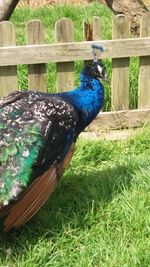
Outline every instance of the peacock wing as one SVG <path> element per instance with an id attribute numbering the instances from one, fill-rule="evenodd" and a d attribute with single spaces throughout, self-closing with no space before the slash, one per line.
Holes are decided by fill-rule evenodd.
<path id="1" fill-rule="evenodd" d="M 10 212 L 7 218 L 4 223 L 5 229 L 6 232 L 13 228 L 17 228 L 25 223 L 42 207 L 49 197 L 55 188 L 58 182 L 58 177 L 59 179 L 68 165 L 74 153 L 75 147 L 75 143 L 73 143 L 64 159 L 61 163 L 56 165 L 54 169 L 54 167 L 50 167 L 48 171 L 47 171 L 41 176 L 35 179 L 27 189 L 24 194 L 22 198 L 12 207 L 9 210 Z"/>
<path id="2" fill-rule="evenodd" d="M 20 99 L 24 97 L 26 95 L 26 91 L 15 91 L 11 93 L 2 99 L 0 101 L 0 108 L 1 108 L 11 103 L 15 102 Z"/>
<path id="3" fill-rule="evenodd" d="M 75 130 L 78 119 L 72 107 L 57 97 L 47 97 L 47 95 L 33 92 L 25 92 L 22 94 L 15 94 L 7 97 L 4 101 L 5 103 L 1 102 L 0 111 L 0 190 L 0 206 L 2 214 L 11 209 L 11 204 L 9 205 L 12 201 L 17 201 L 25 190 L 36 177 L 38 182 L 43 181 L 49 176 L 43 176 L 49 168 L 55 162 L 61 162 L 67 153 L 75 135 Z M 43 204 L 46 201 L 44 199 L 38 203 L 43 203 L 36 206 L 35 210 Z M 48 184 L 50 187 L 50 180 Z"/>

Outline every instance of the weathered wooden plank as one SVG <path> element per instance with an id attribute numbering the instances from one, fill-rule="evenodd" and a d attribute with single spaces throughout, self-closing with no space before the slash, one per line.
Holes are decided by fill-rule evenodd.
<path id="1" fill-rule="evenodd" d="M 95 120 L 93 121 L 89 127 L 90 130 L 98 131 L 102 130 L 101 131 L 109 129 L 116 129 L 131 128 L 140 127 L 144 125 L 148 122 L 150 122 L 150 109 L 138 109 L 136 110 L 127 110 L 112 112 L 105 112 L 99 113 L 99 114 Z"/>
<path id="2" fill-rule="evenodd" d="M 86 41 L 96 41 L 101 39 L 101 23 L 100 18 L 95 16 L 94 18 L 93 16 L 93 20 L 92 23 L 90 23 L 86 21 L 83 22 L 83 40 Z M 84 63 L 86 65 L 92 62 L 90 61 L 92 60 L 85 60 Z"/>
<path id="3" fill-rule="evenodd" d="M 150 107 L 150 56 L 146 56 L 148 57 L 140 57 L 140 62 L 139 79 L 138 98 L 138 107 L 141 108 L 146 108 Z M 140 36 L 142 37 L 146 37 L 150 36 L 150 13 L 148 12 L 142 17 L 141 21 Z M 142 48 L 145 49 L 145 47 Z"/>
<path id="4" fill-rule="evenodd" d="M 93 59 L 93 56 L 91 52 L 91 45 L 94 44 L 104 47 L 105 51 L 102 53 L 100 53 L 100 58 L 119 58 L 137 56 L 145 56 L 150 55 L 150 37 L 143 38 L 138 38 L 110 40 L 93 41 L 85 42 L 79 42 L 59 44 L 36 45 L 22 46 L 0 47 L 0 66 L 4 66 L 22 64 L 33 64 L 55 62 L 67 62 L 80 60 Z"/>
<path id="5" fill-rule="evenodd" d="M 61 63 L 57 63 L 56 67 L 57 71 L 57 77 L 56 79 L 57 89 L 59 92 L 62 91 L 68 91 L 74 88 L 74 62 L 59 62 Z M 74 38 L 74 28 L 73 23 L 70 19 L 66 18 L 62 18 L 64 19 L 60 19 L 55 25 L 55 39 L 57 43 L 61 43 L 66 42 L 64 43 L 71 42 L 72 42 Z"/>
<path id="6" fill-rule="evenodd" d="M 102 30 L 101 19 L 98 17 L 94 16 L 93 19 L 93 41 L 97 41 L 101 39 L 102 37 Z"/>
<path id="7" fill-rule="evenodd" d="M 83 21 L 83 40 L 86 41 L 93 41 L 93 22 L 92 24 L 87 21 Z M 93 61 L 89 60 L 85 60 L 84 63 L 85 66 L 91 63 Z"/>
<path id="8" fill-rule="evenodd" d="M 115 110 L 124 110 L 129 108 L 129 58 L 119 58 L 115 59 L 112 59 L 112 95 L 111 93 L 112 99 L 112 108 Z M 119 15 L 114 18 L 113 23 L 113 28 L 112 35 L 113 39 L 120 39 L 127 38 L 129 37 L 130 29 L 129 20 L 123 15 Z"/>
<path id="9" fill-rule="evenodd" d="M 0 67 L 0 97 L 2 97 L 17 89 L 17 70 L 16 66 L 6 66 L 4 67 Z M 12 23 L 4 21 L 0 23 L 0 46 L 8 46 L 15 45 L 16 43 L 15 30 L 13 25 L 12 24 Z M 7 58 L 7 59 L 9 63 L 9 58 Z M 1 54 L 0 56 L 1 58 Z"/>
<path id="10" fill-rule="evenodd" d="M 28 88 L 33 90 L 34 89 L 41 91 L 46 91 L 46 65 L 44 64 L 36 64 L 34 65 L 28 65 Z M 31 20 L 33 21 L 29 21 L 26 26 L 26 34 L 27 44 L 32 45 L 40 44 L 44 44 L 44 40 L 45 36 L 44 31 L 44 27 L 40 20 Z"/>

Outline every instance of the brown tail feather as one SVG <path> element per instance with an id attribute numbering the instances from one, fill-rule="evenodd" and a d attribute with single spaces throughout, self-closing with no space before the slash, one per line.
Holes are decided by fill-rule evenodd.
<path id="1" fill-rule="evenodd" d="M 22 225 L 32 218 L 32 217 L 44 204 L 47 200 L 54 189 L 58 181 L 58 177 L 59 179 L 68 165 L 73 155 L 75 148 L 75 144 L 73 143 L 69 151 L 63 161 L 58 165 L 54 168 L 52 167 L 40 177 L 39 177 L 34 181 L 33 181 L 19 201 L 16 203 L 7 208 L 2 211 L 2 214 L 9 212 L 10 212 L 4 223 L 6 233 L 7 232 L 12 228 L 14 227 L 16 228 Z"/>
<path id="2" fill-rule="evenodd" d="M 36 181 L 27 191 L 23 198 L 15 205 L 14 206 L 11 211 L 4 223 L 5 229 L 6 232 L 10 230 L 12 228 L 22 224 L 19 224 L 19 222 L 20 218 L 23 224 L 25 222 L 21 219 L 24 217 L 26 223 L 28 220 L 28 209 L 29 211 L 33 204 L 34 203 L 36 203 L 37 199 L 38 201 L 41 196 L 42 203 L 39 208 L 37 204 L 36 207 L 35 211 L 34 209 L 34 214 L 37 212 L 40 207 L 44 204 L 47 199 L 47 197 L 45 201 L 45 191 L 48 184 L 51 180 L 55 180 L 55 185 L 57 182 L 57 176 L 56 171 L 54 168 L 50 168 L 45 174 L 40 177 L 36 179 Z M 29 214 L 29 219 L 32 217 L 30 213 Z M 52 188 L 50 188 L 50 192 L 54 189 Z M 54 183 L 52 183 L 52 185 L 54 188 Z"/>
<path id="3" fill-rule="evenodd" d="M 40 195 L 25 212 L 24 214 L 23 214 L 16 220 L 15 225 L 16 228 L 22 225 L 23 224 L 24 224 L 33 217 L 35 213 L 39 210 L 48 199 L 50 195 L 54 189 L 57 183 L 57 181 L 54 176 L 54 180 L 52 182 L 52 180 L 45 186 L 45 190 L 43 191 L 42 195 Z"/>

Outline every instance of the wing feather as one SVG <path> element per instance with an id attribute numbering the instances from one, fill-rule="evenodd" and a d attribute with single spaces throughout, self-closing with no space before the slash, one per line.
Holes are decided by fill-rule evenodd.
<path id="1" fill-rule="evenodd" d="M 11 93 L 7 96 L 0 100 L 0 108 L 4 107 L 4 106 L 14 102 L 20 99 L 26 95 L 26 91 L 15 91 Z"/>
<path id="2" fill-rule="evenodd" d="M 11 209 L 10 213 L 4 223 L 5 229 L 6 233 L 7 232 L 14 227 L 17 228 L 28 221 L 44 204 L 47 200 L 55 188 L 58 182 L 58 177 L 59 179 L 68 165 L 74 153 L 75 147 L 75 143 L 73 143 L 66 156 L 62 162 L 54 168 L 50 167 L 48 171 L 46 172 L 41 176 L 35 179 L 28 188 L 25 193 L 23 197 L 11 208 L 9 210 Z"/>
<path id="3" fill-rule="evenodd" d="M 4 223 L 5 229 L 6 232 L 10 230 L 11 228 L 20 226 L 23 223 L 27 222 L 37 211 L 45 202 L 46 201 L 48 196 L 52 191 L 57 183 L 57 174 L 55 169 L 51 167 L 48 171 L 41 176 L 37 178 L 35 182 L 28 189 L 26 193 L 22 199 L 15 205 L 14 206 L 11 211 Z"/>

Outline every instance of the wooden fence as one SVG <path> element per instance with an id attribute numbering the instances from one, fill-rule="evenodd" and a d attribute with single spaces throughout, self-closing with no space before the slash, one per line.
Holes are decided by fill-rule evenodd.
<path id="1" fill-rule="evenodd" d="M 90 126 L 92 130 L 116 129 L 133 127 L 137 127 L 141 126 L 150 120 L 150 13 L 144 15 L 141 21 L 141 34 L 140 38 L 130 38 L 130 27 L 128 19 L 122 15 L 115 17 L 112 24 L 112 40 L 101 40 L 101 25 L 99 17 L 94 17 L 92 24 L 84 23 L 84 27 L 83 42 L 74 42 L 74 35 L 73 22 L 69 19 L 64 18 L 58 21 L 55 26 L 55 44 L 45 44 L 44 37 L 45 34 L 43 25 L 39 20 L 34 20 L 27 23 L 26 28 L 26 45 L 22 46 L 16 46 L 15 28 L 11 22 L 0 22 L 0 96 L 3 96 L 13 91 L 18 89 L 17 78 L 17 64 L 28 64 L 28 89 L 38 88 L 41 91 L 46 91 L 46 63 L 56 63 L 57 69 L 56 87 L 58 91 L 69 90 L 74 88 L 74 61 L 81 60 L 87 61 L 92 59 L 91 46 L 93 43 L 104 47 L 104 52 L 99 56 L 102 58 L 112 58 L 112 64 L 111 99 L 112 111 L 108 112 L 102 112 Z M 133 110 L 129 110 L 129 73 L 130 57 L 134 56 L 140 57 L 138 93 L 138 109 Z"/>

